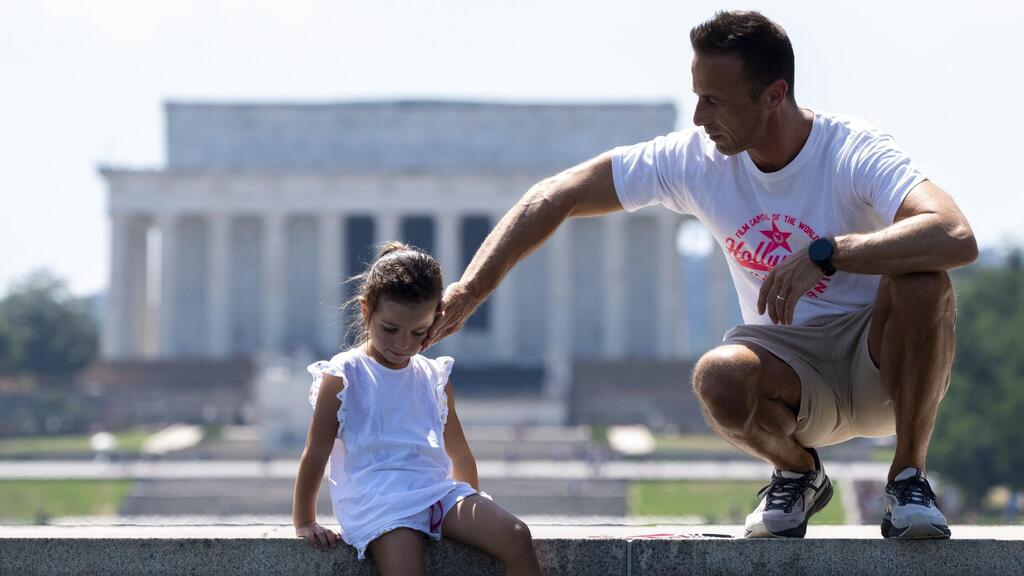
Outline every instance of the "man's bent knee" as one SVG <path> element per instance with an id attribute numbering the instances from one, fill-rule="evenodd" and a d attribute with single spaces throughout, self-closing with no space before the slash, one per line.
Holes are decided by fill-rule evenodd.
<path id="1" fill-rule="evenodd" d="M 712 424 L 728 429 L 739 429 L 747 422 L 751 408 L 750 396 L 756 392 L 760 368 L 758 356 L 744 346 L 726 345 L 713 349 L 700 358 L 694 370 L 693 385 L 695 392 Z"/>

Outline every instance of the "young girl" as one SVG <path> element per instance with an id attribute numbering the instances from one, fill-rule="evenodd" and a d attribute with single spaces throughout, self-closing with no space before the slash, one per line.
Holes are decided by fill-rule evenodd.
<path id="1" fill-rule="evenodd" d="M 506 574 L 540 574 L 528 526 L 480 493 L 476 465 L 455 410 L 453 389 L 449 377 L 454 360 L 449 357 L 430 359 L 418 354 L 439 305 L 443 285 L 440 267 L 430 255 L 396 242 L 385 245 L 376 261 L 361 276 L 357 299 L 362 322 L 361 344 L 308 368 L 314 379 L 309 395 L 314 411 L 296 482 L 293 506 L 293 520 L 297 535 L 317 547 L 335 547 L 340 535 L 316 523 L 316 501 L 326 464 L 330 465 L 329 477 L 331 497 L 344 541 L 355 547 L 361 560 L 368 548 L 381 574 L 422 574 L 424 570 L 424 534 L 435 540 L 445 536 L 486 551 L 502 561 Z"/>

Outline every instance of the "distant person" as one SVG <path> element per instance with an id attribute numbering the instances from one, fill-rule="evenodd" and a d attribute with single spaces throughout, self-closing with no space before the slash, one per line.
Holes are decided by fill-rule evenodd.
<path id="1" fill-rule="evenodd" d="M 833 493 L 815 448 L 856 438 L 896 435 L 896 451 L 885 487 L 883 536 L 894 538 L 948 538 L 950 531 L 925 475 L 926 454 L 940 401 L 947 389 L 954 352 L 955 301 L 947 270 L 973 262 L 978 252 L 971 227 L 950 196 L 926 178 L 890 136 L 859 119 L 800 108 L 794 98 L 794 54 L 783 28 L 756 12 L 722 12 L 691 30 L 693 90 L 698 98 L 693 118 L 696 127 L 631 146 L 617 148 L 534 185 L 489 234 L 460 280 L 445 289 L 441 314 L 430 331 L 428 346 L 457 331 L 518 261 L 533 251 L 567 219 L 658 205 L 699 219 L 715 237 L 728 260 L 745 321 L 727 333 L 722 343 L 699 359 L 692 382 L 710 426 L 732 444 L 775 465 L 776 470 L 745 526 L 748 537 L 803 537 L 810 516 L 825 507 Z"/>
<path id="2" fill-rule="evenodd" d="M 436 313 L 443 286 L 441 268 L 432 256 L 395 241 L 384 246 L 377 260 L 359 278 L 361 285 L 357 299 L 362 323 L 361 341 L 354 348 L 308 366 L 314 380 L 309 394 L 314 411 L 296 482 L 293 507 L 293 520 L 297 535 L 316 547 L 334 547 L 340 535 L 316 523 L 316 501 L 326 465 L 330 463 L 330 491 L 334 510 L 341 528 L 340 538 L 356 548 L 360 560 L 368 548 L 381 575 L 421 575 L 424 570 L 424 535 L 438 541 L 442 535 L 486 551 L 503 562 L 507 574 L 528 575 L 541 573 L 527 525 L 480 493 L 476 464 L 457 416 L 450 374 L 453 364 L 452 357 L 426 358 L 418 353 Z"/>

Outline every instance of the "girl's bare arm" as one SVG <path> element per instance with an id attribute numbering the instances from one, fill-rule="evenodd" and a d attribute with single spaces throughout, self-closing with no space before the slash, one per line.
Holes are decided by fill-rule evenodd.
<path id="1" fill-rule="evenodd" d="M 337 413 L 340 407 L 338 395 L 344 387 L 343 378 L 324 373 L 319 391 L 305 447 L 300 460 L 293 501 L 293 524 L 297 528 L 316 522 L 316 503 L 325 468 L 331 453 L 338 428 Z"/>
<path id="2" fill-rule="evenodd" d="M 455 408 L 455 398 L 451 381 L 446 386 L 446 391 L 448 402 L 448 415 L 444 433 L 445 446 L 448 454 L 453 464 L 453 476 L 455 480 L 463 481 L 471 485 L 476 490 L 480 491 L 476 462 L 465 436 Z"/>

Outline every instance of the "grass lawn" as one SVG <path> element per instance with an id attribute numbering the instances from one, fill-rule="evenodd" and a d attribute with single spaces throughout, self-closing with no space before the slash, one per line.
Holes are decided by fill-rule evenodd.
<path id="1" fill-rule="evenodd" d="M 74 436 L 37 436 L 33 437 L 0 439 L 0 458 L 14 458 L 30 456 L 63 455 L 79 453 L 84 454 L 91 454 L 92 450 L 89 444 L 89 435 L 78 435 Z M 152 430 L 142 429 L 114 433 L 118 443 L 116 452 L 124 454 L 132 454 L 139 453 L 145 440 L 152 434 Z"/>
<path id="2" fill-rule="evenodd" d="M 122 503 L 131 490 L 133 481 L 81 480 L 0 480 L 0 518 L 11 520 L 33 520 L 39 517 L 97 515 L 116 515 Z"/>
<path id="3" fill-rule="evenodd" d="M 656 452 L 714 453 L 735 452 L 741 457 L 742 453 L 723 439 L 717 436 L 702 434 L 666 435 L 654 435 Z"/>
<path id="4" fill-rule="evenodd" d="M 628 497 L 629 515 L 634 516 L 700 516 L 709 523 L 722 524 L 741 524 L 747 516 L 758 504 L 757 492 L 765 483 L 733 481 L 686 481 L 654 482 L 630 482 Z M 833 483 L 835 491 L 829 506 L 811 518 L 811 524 L 842 524 L 846 521 L 837 484 Z"/>
<path id="5" fill-rule="evenodd" d="M 873 462 L 890 463 L 893 461 L 895 454 L 895 448 L 889 447 L 874 447 L 870 453 L 870 460 Z"/>

